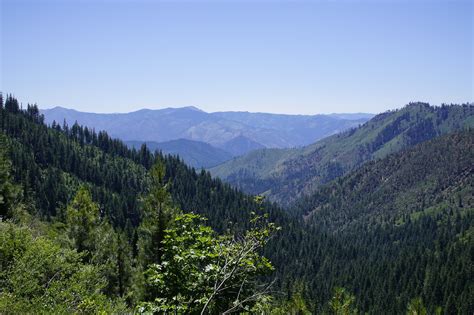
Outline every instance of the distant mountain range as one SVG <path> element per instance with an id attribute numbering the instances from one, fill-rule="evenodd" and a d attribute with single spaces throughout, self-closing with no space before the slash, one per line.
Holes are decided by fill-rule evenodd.
<path id="1" fill-rule="evenodd" d="M 80 112 L 75 110 L 59 107 L 40 111 L 44 114 L 46 123 L 56 122 L 62 124 L 64 120 L 70 125 L 77 121 L 81 125 L 107 131 L 112 137 L 116 137 L 125 141 L 152 142 L 159 143 L 174 140 L 183 139 L 203 142 L 225 151 L 234 156 L 242 155 L 256 149 L 267 148 L 286 148 L 304 146 L 323 138 L 359 125 L 370 119 L 374 115 L 365 113 L 349 114 L 309 115 L 290 115 L 242 112 L 223 112 L 207 113 L 195 107 L 171 108 L 156 110 L 144 109 L 129 113 L 101 114 Z M 185 145 L 190 143 L 178 142 L 173 145 L 173 152 L 183 157 L 187 163 L 193 164 L 193 159 L 189 160 L 185 157 L 190 149 Z M 210 165 L 225 155 L 220 153 L 218 158 L 210 163 L 206 160 L 196 160 L 194 165 L 202 166 Z M 201 147 L 209 152 L 208 147 L 194 143 L 193 151 Z"/>
<path id="2" fill-rule="evenodd" d="M 212 175 L 217 176 L 248 193 L 257 194 L 264 194 L 274 201 L 282 203 L 288 203 L 302 196 L 308 195 L 318 187 L 360 166 L 370 160 L 381 158 L 437 136 L 474 126 L 474 105 L 457 105 L 434 107 L 424 103 L 413 103 L 399 110 L 386 112 L 376 116 L 359 127 L 326 138 L 303 148 L 283 149 L 263 149 L 254 151 L 240 157 L 228 161 L 211 169 Z"/>

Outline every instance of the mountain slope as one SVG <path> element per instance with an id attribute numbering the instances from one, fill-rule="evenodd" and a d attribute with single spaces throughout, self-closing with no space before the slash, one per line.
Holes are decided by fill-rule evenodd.
<path id="1" fill-rule="evenodd" d="M 128 141 L 161 142 L 180 139 L 194 140 L 204 142 L 223 149 L 229 152 L 229 147 L 239 155 L 259 147 L 282 148 L 306 145 L 324 137 L 355 126 L 367 120 L 367 116 L 354 118 L 350 114 L 346 114 L 342 117 L 327 115 L 286 115 L 240 112 L 229 112 L 207 113 L 194 107 L 172 108 L 157 110 L 150 110 L 146 109 L 124 114 L 103 114 L 85 113 L 59 107 L 40 111 L 45 115 L 46 122 L 50 124 L 54 121 L 60 124 L 65 120 L 71 125 L 76 121 L 80 124 L 98 130 L 105 130 L 112 136 Z"/>
<path id="2" fill-rule="evenodd" d="M 408 301 L 414 296 L 419 296 L 430 308 L 428 313 L 434 313 L 436 306 L 442 307 L 445 313 L 460 314 L 472 313 L 474 297 L 472 257 L 474 244 L 474 130 L 445 135 L 420 144 L 412 148 L 369 163 L 345 176 L 319 188 L 314 194 L 295 204 L 292 211 L 304 217 L 308 233 L 304 241 L 294 244 L 294 260 L 283 270 L 287 275 L 311 279 L 313 295 L 331 296 L 330 287 L 343 286 L 355 293 L 359 309 L 375 314 L 388 313 L 404 314 Z M 378 301 L 375 307 L 370 306 L 371 301 Z M 303 271 L 300 266 L 308 266 Z"/>
<path id="3" fill-rule="evenodd" d="M 178 139 L 165 142 L 159 142 L 125 141 L 128 146 L 137 149 L 139 149 L 145 142 L 148 149 L 153 152 L 157 150 L 162 151 L 163 154 L 168 154 L 178 156 L 188 165 L 197 168 L 209 168 L 220 164 L 232 158 L 232 154 L 203 142 L 184 139 Z"/>
<path id="4" fill-rule="evenodd" d="M 212 179 L 209 173 L 203 171 L 197 172 L 173 156 L 154 155 L 148 149 L 132 150 L 119 140 L 110 138 L 104 131 L 96 132 L 91 129 L 77 125 L 62 127 L 58 125 L 47 127 L 36 107 L 29 105 L 27 110 L 22 111 L 14 98 L 8 97 L 4 108 L 0 107 L 0 131 L 6 135 L 10 144 L 14 178 L 24 189 L 24 197 L 40 211 L 39 215 L 46 218 L 64 215 L 65 206 L 72 198 L 80 185 L 86 185 L 91 191 L 93 196 L 101 205 L 101 214 L 109 217 L 113 224 L 121 227 L 138 225 L 140 218 L 140 197 L 148 191 L 149 181 L 147 171 L 157 158 L 162 160 L 166 168 L 166 181 L 170 180 L 169 188 L 175 203 L 186 212 L 196 212 L 206 216 L 210 225 L 221 231 L 228 228 L 228 222 L 234 222 L 237 226 L 249 219 L 250 211 L 255 211 L 261 207 L 251 198 L 216 179 Z M 266 209 L 281 220 L 286 220 L 286 215 L 274 205 L 265 204 Z"/>
<path id="5" fill-rule="evenodd" d="M 252 140 L 246 137 L 242 136 L 238 136 L 221 145 L 222 148 L 228 152 L 229 152 L 234 156 L 240 156 L 245 154 L 245 153 L 264 148 L 264 146 L 259 143 Z"/>
<path id="6" fill-rule="evenodd" d="M 458 105 L 434 107 L 424 103 L 413 103 L 399 110 L 384 113 L 376 116 L 358 128 L 347 131 L 343 133 L 331 136 L 306 147 L 297 149 L 267 150 L 253 152 L 247 156 L 243 156 L 229 161 L 211 169 L 212 174 L 250 193 L 265 194 L 275 201 L 288 203 L 313 191 L 320 185 L 340 176 L 372 159 L 384 157 L 389 154 L 452 131 L 474 126 L 474 105 Z M 251 184 L 255 182 L 261 183 L 258 188 Z"/>
<path id="7" fill-rule="evenodd" d="M 315 193 L 299 202 L 295 206 L 310 222 L 333 233 L 356 226 L 367 226 L 376 222 L 378 217 L 402 225 L 409 219 L 416 220 L 423 216 L 430 215 L 435 216 L 445 208 L 455 207 L 462 211 L 474 211 L 474 197 L 472 193 L 474 188 L 474 129 L 458 133 L 449 134 L 420 144 L 411 149 L 390 155 L 383 159 L 369 162 L 357 170 L 322 187 Z"/>

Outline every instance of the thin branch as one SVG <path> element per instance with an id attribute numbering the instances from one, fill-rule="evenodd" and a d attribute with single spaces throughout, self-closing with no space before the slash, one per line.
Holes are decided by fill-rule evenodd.
<path id="1" fill-rule="evenodd" d="M 261 296 L 262 296 L 269 292 L 270 287 L 275 283 L 276 279 L 275 279 L 265 287 L 262 291 L 258 292 L 257 292 L 246 298 L 240 302 L 229 309 L 223 312 L 222 315 L 229 314 L 241 308 L 243 308 L 243 305 L 248 302 L 256 300 Z"/>

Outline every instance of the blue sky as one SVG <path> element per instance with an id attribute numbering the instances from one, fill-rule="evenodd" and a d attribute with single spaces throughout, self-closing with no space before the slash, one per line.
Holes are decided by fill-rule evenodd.
<path id="1" fill-rule="evenodd" d="M 427 101 L 433 104 L 473 101 L 473 1 L 467 1 L 257 1 L 88 1 L 43 1 L 1 0 L 1 66 L 0 91 L 13 93 L 24 102 L 36 102 L 41 107 L 64 106 L 84 111 L 103 112 L 125 112 L 143 108 L 179 107 L 193 105 L 207 111 L 240 110 L 300 114 L 340 112 L 378 112 L 400 107 L 411 101 Z"/>

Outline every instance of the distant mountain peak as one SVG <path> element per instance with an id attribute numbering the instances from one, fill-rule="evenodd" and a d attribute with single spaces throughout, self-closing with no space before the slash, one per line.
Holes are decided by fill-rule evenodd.
<path id="1" fill-rule="evenodd" d="M 204 111 L 194 106 L 185 106 L 187 107 L 182 107 L 182 109 L 187 109 L 196 111 L 200 112 L 204 112 Z"/>
<path id="2" fill-rule="evenodd" d="M 158 111 L 167 111 L 171 112 L 182 111 L 193 111 L 202 113 L 206 113 L 206 112 L 194 106 L 184 106 L 182 107 L 169 107 L 162 109 L 155 109 Z"/>
<path id="3" fill-rule="evenodd" d="M 61 106 L 56 106 L 49 108 L 43 110 L 50 111 L 72 111 L 79 112 L 73 109 L 68 108 Z"/>

